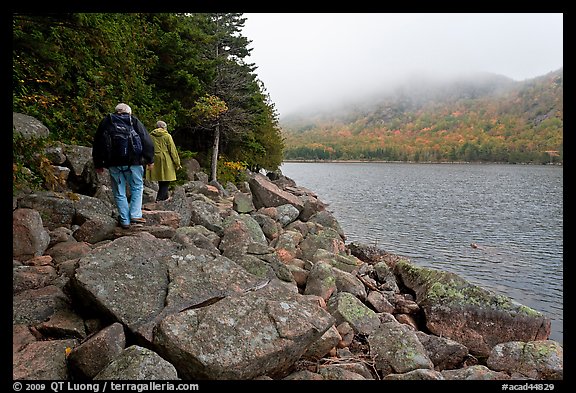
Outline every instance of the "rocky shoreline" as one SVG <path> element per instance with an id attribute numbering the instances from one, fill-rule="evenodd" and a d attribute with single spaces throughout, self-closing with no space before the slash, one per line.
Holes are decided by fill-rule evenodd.
<path id="1" fill-rule="evenodd" d="M 184 162 L 190 181 L 174 190 L 169 200 L 155 203 L 155 185 L 146 183 L 144 199 L 145 224 L 125 230 L 118 227 L 107 173 L 97 175 L 91 163 L 91 148 L 59 144 L 46 149 L 57 178 L 66 180 L 55 189 L 13 196 L 13 380 L 103 381 L 107 380 L 563 380 L 563 346 L 550 339 L 550 320 L 542 313 L 474 285 L 453 274 L 414 265 L 411 260 L 362 243 L 346 243 L 346 237 L 336 219 L 312 191 L 301 187 L 280 173 L 250 174 L 243 184 L 212 185 L 194 160 Z"/>

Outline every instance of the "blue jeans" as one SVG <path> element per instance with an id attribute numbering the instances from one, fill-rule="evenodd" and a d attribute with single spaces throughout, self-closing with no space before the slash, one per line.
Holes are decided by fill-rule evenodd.
<path id="1" fill-rule="evenodd" d="M 119 223 L 122 225 L 129 225 L 131 219 L 142 217 L 142 206 L 143 184 L 144 167 L 141 165 L 132 165 L 130 166 L 114 166 L 108 168 L 111 180 L 113 193 L 119 213 Z M 126 185 L 130 187 L 130 200 L 128 202 Z"/>

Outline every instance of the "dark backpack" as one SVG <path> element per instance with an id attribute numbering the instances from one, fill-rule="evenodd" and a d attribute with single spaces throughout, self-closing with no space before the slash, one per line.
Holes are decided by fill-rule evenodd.
<path id="1" fill-rule="evenodd" d="M 119 164 L 127 165 L 131 164 L 142 155 L 142 142 L 132 123 L 132 117 L 123 118 L 115 114 L 111 114 L 110 119 L 113 127 L 109 128 L 108 133 L 109 158 L 111 162 L 116 162 Z"/>

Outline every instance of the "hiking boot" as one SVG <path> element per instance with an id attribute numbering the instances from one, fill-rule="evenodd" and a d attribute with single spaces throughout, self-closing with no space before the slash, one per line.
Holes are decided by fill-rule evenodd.
<path id="1" fill-rule="evenodd" d="M 131 218 L 131 222 L 133 223 L 140 224 L 145 224 L 147 220 L 142 217 L 139 218 Z"/>
<path id="2" fill-rule="evenodd" d="M 128 229 L 130 228 L 130 224 L 124 224 L 120 223 L 119 226 L 123 229 Z"/>

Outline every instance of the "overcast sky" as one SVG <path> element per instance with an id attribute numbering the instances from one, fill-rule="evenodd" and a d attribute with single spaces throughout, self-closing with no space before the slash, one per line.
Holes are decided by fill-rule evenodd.
<path id="1" fill-rule="evenodd" d="M 519 81 L 543 75 L 563 67 L 563 14 L 558 13 L 344 13 L 244 13 L 247 19 L 242 34 L 251 41 L 251 56 L 245 60 L 258 66 L 256 73 L 264 85 L 281 117 L 311 105 L 334 103 L 344 98 L 361 95 L 393 84 L 409 75 L 431 74 L 452 75 L 474 72 L 489 72 L 503 75 Z"/>

